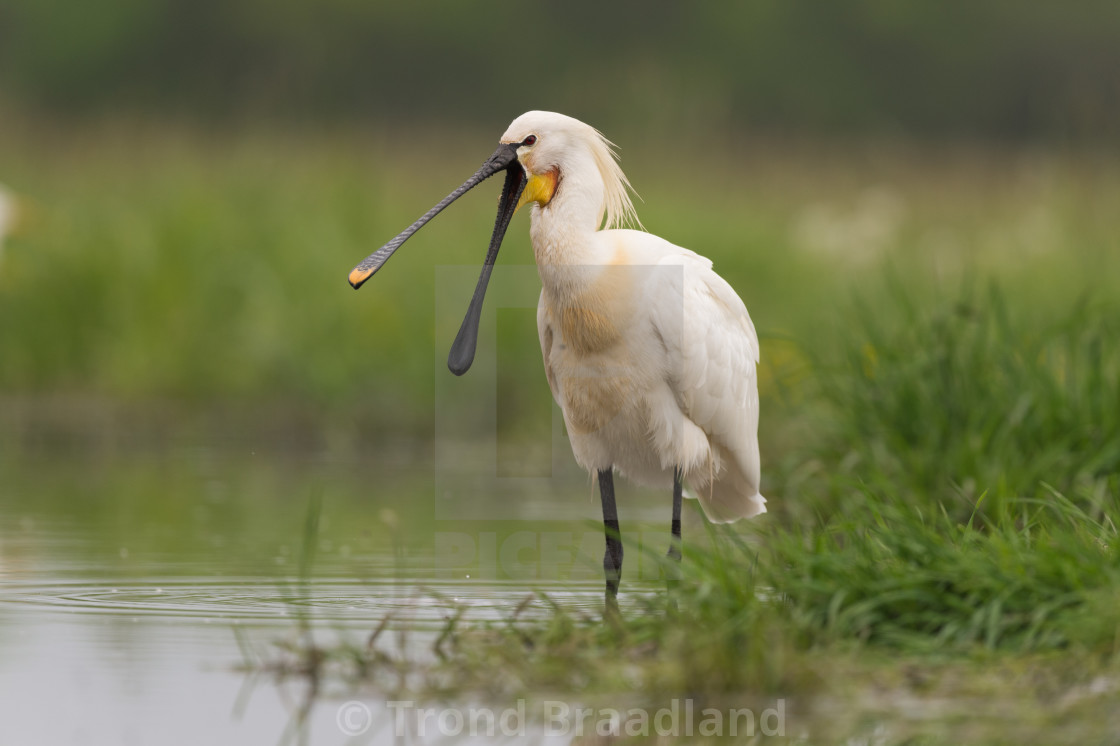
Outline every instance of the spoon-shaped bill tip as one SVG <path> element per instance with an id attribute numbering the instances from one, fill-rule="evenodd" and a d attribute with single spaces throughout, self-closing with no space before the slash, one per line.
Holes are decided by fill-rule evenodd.
<path id="1" fill-rule="evenodd" d="M 364 282 L 372 276 L 373 272 L 356 266 L 350 273 L 348 277 L 349 284 L 355 289 L 359 289 Z"/>
<path id="2" fill-rule="evenodd" d="M 350 272 L 348 279 L 351 286 L 357 289 L 379 269 L 407 239 L 446 207 L 479 183 L 500 171 L 511 169 L 517 161 L 517 144 L 502 144 L 478 170 L 468 180 L 438 203 L 406 229 L 365 259 Z"/>

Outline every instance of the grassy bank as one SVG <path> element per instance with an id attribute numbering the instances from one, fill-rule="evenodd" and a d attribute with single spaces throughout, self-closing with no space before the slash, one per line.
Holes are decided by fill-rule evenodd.
<path id="1" fill-rule="evenodd" d="M 901 298 L 876 314 L 858 314 L 832 339 L 835 354 L 808 361 L 796 406 L 782 411 L 803 418 L 798 443 L 771 472 L 773 512 L 748 524 L 686 536 L 681 583 L 672 594 L 632 569 L 641 561 L 665 562 L 657 550 L 630 544 L 623 576 L 623 614 L 614 620 L 544 593 L 524 603 L 546 614 L 513 609 L 503 624 L 479 624 L 465 607 L 452 614 L 429 659 L 373 644 L 319 651 L 318 665 L 341 666 L 353 686 L 412 696 L 505 702 L 517 697 L 562 696 L 595 707 L 661 707 L 680 696 L 716 708 L 785 699 L 797 731 L 784 734 L 807 743 L 1014 743 L 1031 738 L 1053 743 L 1106 743 L 1118 725 L 1112 705 L 1120 682 L 1120 566 L 1115 519 L 1120 512 L 1120 355 L 1107 341 L 1116 337 L 1117 314 L 1104 303 L 1086 304 L 1040 328 L 1028 313 L 1012 310 L 999 290 L 985 288 L 921 310 Z M 310 651 L 298 648 L 269 665 L 289 670 Z"/>

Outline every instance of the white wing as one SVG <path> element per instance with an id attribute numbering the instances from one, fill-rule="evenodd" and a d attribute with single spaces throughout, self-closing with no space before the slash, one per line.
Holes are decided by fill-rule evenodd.
<path id="1" fill-rule="evenodd" d="M 664 342 L 669 362 L 667 374 L 682 413 L 707 434 L 722 464 L 722 474 L 714 474 L 716 484 L 711 488 L 724 496 L 709 494 L 708 499 L 725 505 L 704 505 L 710 516 L 721 514 L 726 521 L 764 511 L 759 493 L 760 469 L 757 435 L 759 409 L 756 366 L 760 358 L 758 337 L 744 303 L 727 282 L 712 270 L 712 261 L 681 248 L 657 262 L 668 270 L 666 277 L 658 282 L 667 301 L 657 303 L 652 310 L 653 327 Z M 679 265 L 680 273 L 670 269 Z"/>

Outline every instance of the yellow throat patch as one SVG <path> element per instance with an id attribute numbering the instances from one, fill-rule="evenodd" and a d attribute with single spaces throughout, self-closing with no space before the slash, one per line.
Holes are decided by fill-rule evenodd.
<path id="1" fill-rule="evenodd" d="M 558 168 L 555 167 L 541 174 L 531 174 L 528 178 L 525 187 L 520 196 L 516 209 L 519 209 L 530 202 L 534 202 L 543 207 L 551 201 L 557 188 L 560 176 Z"/>

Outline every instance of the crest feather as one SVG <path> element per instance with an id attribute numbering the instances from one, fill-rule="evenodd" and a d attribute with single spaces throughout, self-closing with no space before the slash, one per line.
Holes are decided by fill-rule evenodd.
<path id="1" fill-rule="evenodd" d="M 604 200 L 603 211 L 605 218 L 602 229 L 623 228 L 630 226 L 644 231 L 630 195 L 634 190 L 618 162 L 617 146 L 596 129 L 587 125 L 593 135 L 590 139 L 591 151 L 594 160 L 604 184 Z"/>

